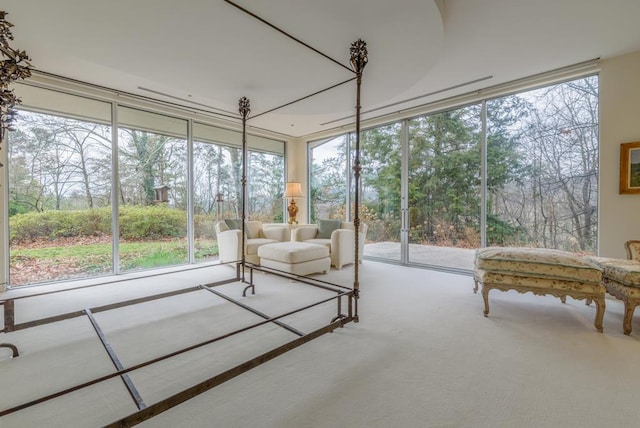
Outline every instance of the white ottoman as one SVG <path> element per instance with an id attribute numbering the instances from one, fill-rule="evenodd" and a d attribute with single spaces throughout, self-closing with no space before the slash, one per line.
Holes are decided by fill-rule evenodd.
<path id="1" fill-rule="evenodd" d="M 319 272 L 325 273 L 330 270 L 331 260 L 329 256 L 329 250 L 326 246 L 299 242 L 280 242 L 260 246 L 257 253 L 260 258 L 260 264 L 264 267 L 270 268 L 298 275 L 306 275 Z"/>

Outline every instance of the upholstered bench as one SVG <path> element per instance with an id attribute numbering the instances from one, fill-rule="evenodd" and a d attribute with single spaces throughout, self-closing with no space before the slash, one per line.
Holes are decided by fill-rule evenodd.
<path id="1" fill-rule="evenodd" d="M 497 289 L 502 291 L 515 290 L 520 293 L 531 292 L 537 295 L 551 295 L 560 298 L 564 304 L 567 295 L 576 299 L 586 299 L 587 305 L 593 300 L 596 304 L 595 327 L 601 333 L 603 329 L 602 324 L 605 308 L 605 289 L 602 283 L 602 270 L 596 265 L 582 257 L 572 253 L 550 249 L 528 248 L 490 247 L 476 250 L 474 271 L 475 293 L 481 283 L 485 309 L 484 313 L 487 317 L 489 312 L 488 294 L 491 289 Z"/>
<path id="2" fill-rule="evenodd" d="M 623 320 L 623 331 L 625 335 L 629 335 L 632 330 L 632 318 L 636 307 L 640 302 L 640 261 L 634 260 L 618 259 L 598 257 L 587 257 L 588 260 L 600 266 L 603 272 L 603 285 L 608 293 L 623 301 L 625 310 Z"/>
<path id="3" fill-rule="evenodd" d="M 306 275 L 320 272 L 325 273 L 330 270 L 331 262 L 329 255 L 329 250 L 326 246 L 299 242 L 283 242 L 264 245 L 259 247 L 257 253 L 260 258 L 260 264 L 264 267 L 299 275 Z"/>

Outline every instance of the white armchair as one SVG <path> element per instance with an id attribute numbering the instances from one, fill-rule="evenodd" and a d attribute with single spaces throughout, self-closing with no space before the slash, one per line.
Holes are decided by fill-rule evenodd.
<path id="1" fill-rule="evenodd" d="M 331 263 L 336 269 L 341 269 L 343 265 L 354 263 L 355 259 L 355 247 L 354 240 L 355 232 L 353 222 L 341 222 L 338 229 L 333 230 L 330 234 L 330 237 L 318 236 L 320 229 L 318 225 L 302 225 L 294 229 L 292 233 L 293 240 L 296 241 L 323 245 L 329 248 Z M 367 224 L 360 223 L 358 244 L 359 262 L 362 263 L 365 237 L 367 232 Z"/>
<path id="2" fill-rule="evenodd" d="M 288 226 L 283 225 L 279 226 L 271 225 L 264 228 L 261 221 L 247 221 L 245 228 L 245 240 L 244 245 L 245 251 L 245 259 L 247 262 L 259 265 L 260 260 L 257 254 L 258 247 L 266 244 L 280 242 L 289 241 L 290 233 Z M 226 222 L 220 220 L 215 226 L 219 251 L 219 261 L 223 263 L 236 261 L 240 261 L 242 258 L 243 245 L 241 245 L 242 239 L 242 231 L 239 229 L 230 229 Z"/>

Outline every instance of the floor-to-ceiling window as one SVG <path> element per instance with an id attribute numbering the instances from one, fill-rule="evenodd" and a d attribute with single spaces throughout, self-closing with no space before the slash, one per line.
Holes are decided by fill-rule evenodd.
<path id="1" fill-rule="evenodd" d="M 118 169 L 117 192 L 119 203 L 119 263 L 121 271 L 126 271 L 183 264 L 188 261 L 187 232 L 187 121 L 127 107 L 118 107 Z"/>
<path id="2" fill-rule="evenodd" d="M 194 138 L 193 151 L 194 182 L 193 186 L 195 255 L 196 261 L 204 261 L 217 258 L 218 250 L 215 232 L 215 222 L 227 219 L 239 219 L 242 215 L 242 189 L 241 185 L 242 163 L 241 133 L 195 122 L 193 129 Z M 283 196 L 285 181 L 284 142 L 253 136 L 248 136 L 247 191 L 248 203 L 247 214 L 248 219 L 279 223 L 283 222 Z"/>
<path id="3" fill-rule="evenodd" d="M 220 143 L 209 142 L 208 134 L 215 134 L 216 128 L 201 124 L 194 124 L 193 160 L 194 176 L 193 180 L 195 256 L 198 261 L 214 259 L 218 256 L 218 249 L 215 231 L 215 223 L 225 218 L 239 218 L 239 205 L 237 187 L 234 180 L 233 166 L 241 157 L 240 149 Z"/>
<path id="4" fill-rule="evenodd" d="M 309 151 L 309 181 L 310 185 L 309 198 L 310 218 L 313 223 L 319 219 L 346 219 L 347 190 L 348 144 L 348 135 L 342 135 L 328 140 L 313 143 Z"/>
<path id="5" fill-rule="evenodd" d="M 239 218 L 242 213 L 242 133 L 204 124 L 182 116 L 153 112 L 133 106 L 24 85 L 17 85 L 23 101 L 13 130 L 8 135 L 6 160 L 9 225 L 9 285 L 14 286 L 50 282 L 214 260 L 218 254 L 214 222 L 226 218 Z M 248 134 L 247 218 L 269 222 L 282 222 L 284 209 L 283 194 L 285 182 L 285 142 Z"/>
<path id="6" fill-rule="evenodd" d="M 51 114 L 20 109 L 14 126 L 16 130 L 9 133 L 6 146 L 7 154 L 9 234 L 9 280 L 12 286 L 105 274 L 112 271 L 111 157 L 111 104 L 58 93 L 51 93 L 42 101 L 45 107 L 57 106 L 57 114 Z M 21 94 L 27 102 L 37 95 L 32 91 L 25 91 Z"/>
<path id="7" fill-rule="evenodd" d="M 596 75 L 534 90 L 498 98 L 487 101 L 487 245 L 547 247 L 582 253 L 595 253 L 597 244 L 598 154 L 598 80 Z"/>
<path id="8" fill-rule="evenodd" d="M 258 220 L 268 223 L 284 223 L 283 208 L 284 180 L 284 157 L 278 154 L 259 151 L 249 151 L 248 166 L 248 212 L 251 220 Z"/>
<path id="9" fill-rule="evenodd" d="M 595 253 L 597 242 L 598 126 L 598 77 L 594 75 L 536 89 L 503 95 L 365 130 L 361 134 L 362 188 L 361 220 L 370 224 L 363 255 L 370 257 L 455 270 L 472 270 L 473 249 L 483 245 L 526 246 L 554 248 L 581 253 Z M 324 142 L 314 142 L 309 145 L 312 221 L 322 217 L 315 213 L 324 202 L 322 189 L 330 189 L 332 194 L 340 194 L 340 188 L 349 188 L 351 179 L 331 172 L 351 170 L 338 162 L 349 159 L 341 145 L 333 143 L 351 136 L 343 135 Z M 336 214 L 349 218 L 343 211 Z"/>

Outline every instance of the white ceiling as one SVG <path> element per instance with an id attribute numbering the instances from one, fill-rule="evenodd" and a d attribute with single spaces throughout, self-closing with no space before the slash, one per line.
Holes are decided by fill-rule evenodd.
<path id="1" fill-rule="evenodd" d="M 365 118 L 430 102 L 596 58 L 606 58 L 640 50 L 640 0 L 314 0 L 234 0 L 239 5 L 348 67 L 350 44 L 360 37 L 368 43 L 369 61 L 363 76 L 362 106 Z M 2 9 L 9 13 L 8 20 L 15 25 L 13 47 L 26 50 L 38 70 L 149 97 L 210 110 L 219 109 L 236 115 L 239 97 L 249 97 L 253 116 L 352 78 L 353 72 L 299 44 L 223 0 L 3 0 Z M 353 123 L 355 83 L 351 82 L 305 100 L 250 120 L 250 125 L 297 137 Z"/>

